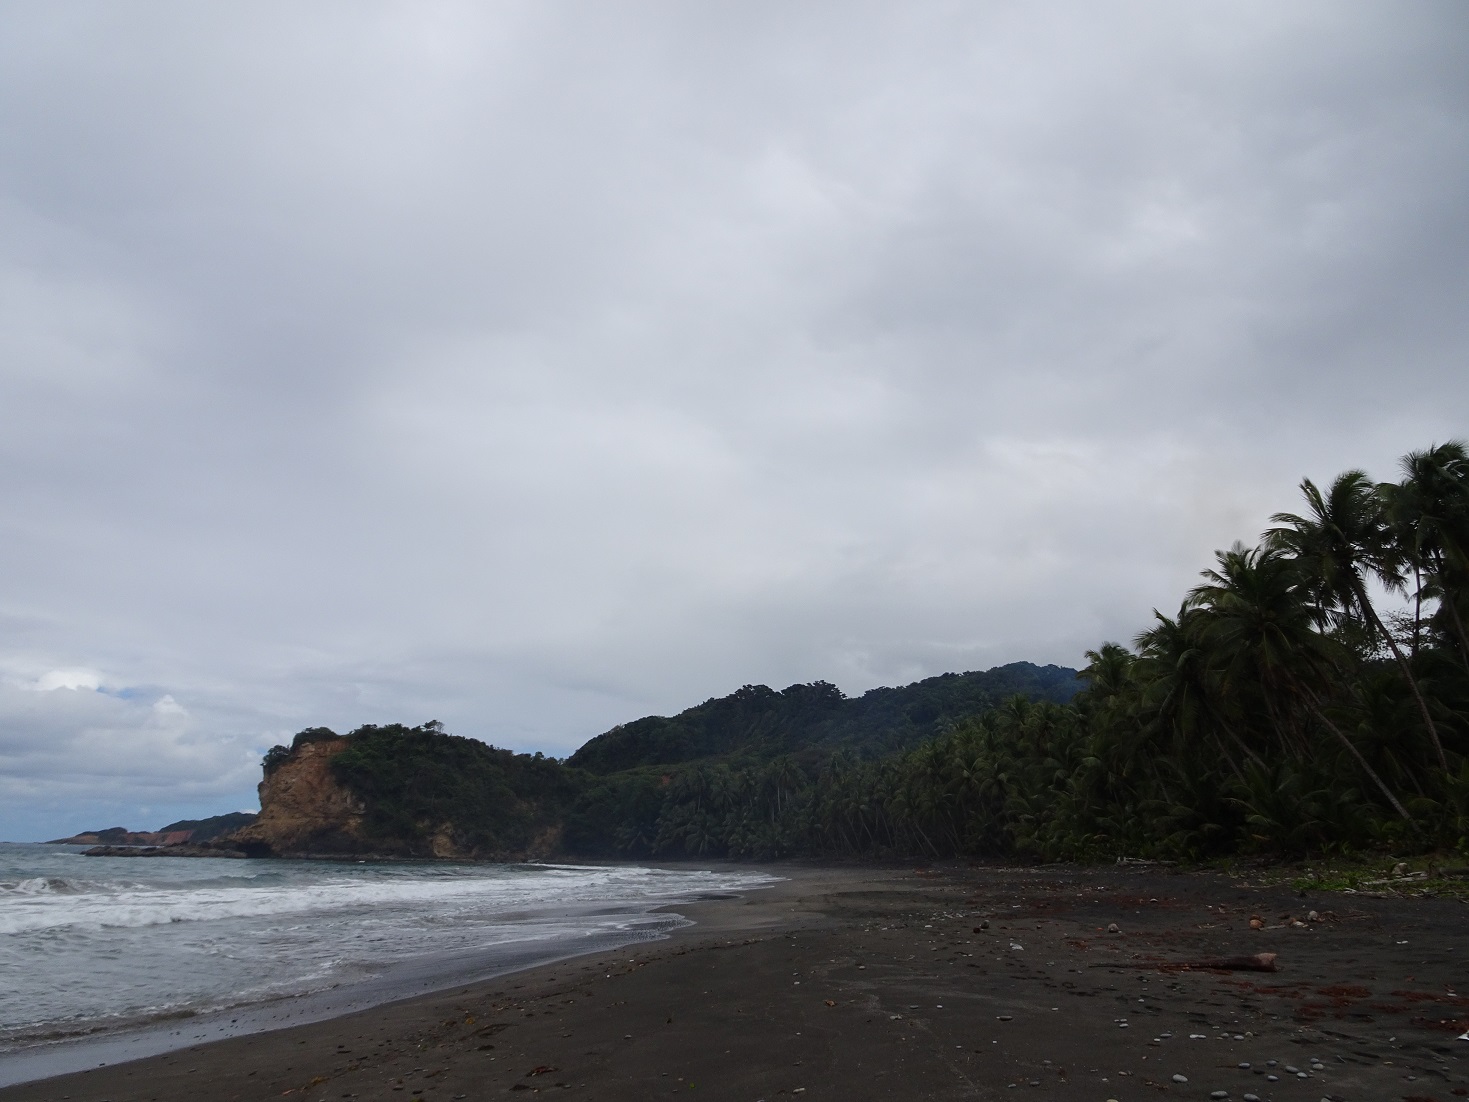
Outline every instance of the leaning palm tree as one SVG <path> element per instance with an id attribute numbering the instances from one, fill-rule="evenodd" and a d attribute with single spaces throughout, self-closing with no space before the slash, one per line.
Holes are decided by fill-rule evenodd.
<path id="1" fill-rule="evenodd" d="M 1417 594 L 1419 606 L 1428 591 L 1439 598 L 1440 608 L 1458 642 L 1461 661 L 1469 671 L 1469 637 L 1459 605 L 1469 573 L 1469 448 L 1461 441 L 1452 440 L 1422 451 L 1411 452 L 1400 461 L 1405 480 L 1398 484 L 1386 483 L 1378 488 L 1395 536 L 1420 578 Z M 1425 573 L 1429 581 L 1426 588 L 1420 580 Z"/>
<path id="2" fill-rule="evenodd" d="M 1271 519 L 1278 526 L 1265 533 L 1266 546 L 1293 559 L 1323 616 L 1335 612 L 1342 618 L 1364 624 L 1387 645 L 1413 695 L 1443 771 L 1448 772 L 1447 757 L 1426 700 L 1399 643 L 1380 618 L 1367 593 L 1365 574 L 1372 573 L 1390 590 L 1402 589 L 1403 579 L 1397 567 L 1397 555 L 1375 486 L 1360 469 L 1339 474 L 1325 495 L 1307 478 L 1300 484 L 1311 513 L 1307 516 L 1278 512 Z"/>
<path id="3" fill-rule="evenodd" d="M 1238 777 L 1241 770 L 1223 739 L 1227 738 L 1248 760 L 1263 766 L 1263 760 L 1240 736 L 1225 717 L 1208 651 L 1201 636 L 1198 610 L 1183 607 L 1175 620 L 1154 610 L 1156 626 L 1139 634 L 1134 641 L 1139 651 L 1138 668 L 1145 705 L 1160 725 L 1174 735 L 1176 749 L 1182 751 L 1202 737 L 1210 740 Z"/>
<path id="4" fill-rule="evenodd" d="M 1228 552 L 1217 552 L 1219 569 L 1202 572 L 1207 584 L 1195 588 L 1188 596 L 1187 607 L 1203 611 L 1199 629 L 1220 660 L 1224 686 L 1252 680 L 1266 690 L 1264 699 L 1282 739 L 1291 733 L 1290 713 L 1298 704 L 1339 741 L 1399 815 L 1411 823 L 1411 817 L 1400 801 L 1338 725 L 1326 713 L 1323 694 L 1340 662 L 1333 640 L 1314 629 L 1314 616 L 1294 561 L 1270 547 L 1248 549 L 1238 543 Z"/>

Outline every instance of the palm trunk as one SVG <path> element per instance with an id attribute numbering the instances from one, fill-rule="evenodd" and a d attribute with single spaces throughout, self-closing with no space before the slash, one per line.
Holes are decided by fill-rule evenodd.
<path id="1" fill-rule="evenodd" d="M 1412 657 L 1416 660 L 1420 648 L 1422 619 L 1423 583 L 1421 565 L 1415 555 L 1414 561 L 1415 603 L 1414 628 L 1412 646 Z"/>
<path id="2" fill-rule="evenodd" d="M 1230 725 L 1215 717 L 1215 721 L 1219 726 L 1235 743 L 1246 756 L 1262 768 L 1266 767 L 1263 759 L 1249 747 Z"/>
<path id="3" fill-rule="evenodd" d="M 1330 730 L 1354 758 L 1404 820 L 1411 824 L 1414 822 L 1411 816 L 1381 778 L 1347 736 L 1325 714 L 1313 692 L 1304 686 L 1300 686 L 1308 702 L 1308 706 L 1313 715 Z"/>
<path id="4" fill-rule="evenodd" d="M 1439 599 L 1441 608 L 1447 607 L 1459 643 L 1461 660 L 1467 672 L 1469 672 L 1469 635 L 1462 620 L 1452 591 L 1446 582 L 1446 572 L 1442 551 L 1434 554 L 1434 571 L 1441 595 Z"/>
<path id="5" fill-rule="evenodd" d="M 1416 701 L 1422 718 L 1429 733 L 1442 769 L 1447 773 L 1449 768 L 1445 752 L 1427 705 L 1406 658 L 1395 640 L 1380 619 L 1360 583 L 1356 588 L 1356 595 L 1359 605 L 1375 628 L 1387 643 Z"/>

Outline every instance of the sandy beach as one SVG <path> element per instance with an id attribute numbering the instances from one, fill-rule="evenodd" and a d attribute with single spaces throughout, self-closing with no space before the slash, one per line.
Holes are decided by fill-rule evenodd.
<path id="1" fill-rule="evenodd" d="M 627 1100 L 687 1096 L 717 1099 L 980 1098 L 1135 1099 L 1398 1100 L 1446 1102 L 1469 1094 L 1468 983 L 1469 906 L 1457 900 L 1383 898 L 1254 886 L 1214 873 L 1106 867 L 832 869 L 776 866 L 788 879 L 772 889 L 675 908 L 697 922 L 664 941 L 574 959 L 321 1022 L 246 1036 L 0 1090 L 0 1102 L 182 1102 L 186 1100 L 475 1100 L 528 1091 Z M 1278 953 L 1277 972 L 1226 971 L 1180 964 L 1260 952 Z"/>

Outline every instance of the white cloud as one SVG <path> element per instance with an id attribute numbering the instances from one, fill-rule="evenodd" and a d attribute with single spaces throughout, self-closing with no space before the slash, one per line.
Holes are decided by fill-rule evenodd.
<path id="1" fill-rule="evenodd" d="M 35 688 L 40 691 L 52 691 L 58 689 L 78 690 L 79 689 L 95 691 L 102 687 L 102 675 L 95 670 L 77 669 L 68 670 L 51 670 L 41 676 L 35 683 Z"/>

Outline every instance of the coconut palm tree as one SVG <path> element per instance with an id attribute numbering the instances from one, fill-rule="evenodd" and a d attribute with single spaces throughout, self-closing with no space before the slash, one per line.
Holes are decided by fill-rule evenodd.
<path id="1" fill-rule="evenodd" d="M 1415 594 L 1420 611 L 1414 622 L 1421 621 L 1421 606 L 1424 596 L 1435 596 L 1457 642 L 1462 664 L 1469 672 L 1469 639 L 1460 605 L 1469 583 L 1469 448 L 1461 441 L 1452 440 L 1421 451 L 1409 452 L 1399 463 L 1405 479 L 1399 484 L 1385 483 L 1378 488 L 1393 532 L 1419 579 Z"/>
<path id="2" fill-rule="evenodd" d="M 1413 695 L 1443 771 L 1448 772 L 1447 757 L 1426 700 L 1399 643 L 1380 618 L 1367 594 L 1365 574 L 1371 571 L 1388 589 L 1402 589 L 1403 579 L 1397 567 L 1398 556 L 1376 488 L 1363 471 L 1351 470 L 1336 477 L 1325 495 L 1307 478 L 1300 484 L 1311 513 L 1306 518 L 1292 513 L 1276 513 L 1271 519 L 1277 526 L 1266 533 L 1266 546 L 1295 560 L 1320 615 L 1356 618 L 1385 642 Z"/>
<path id="3" fill-rule="evenodd" d="M 1248 549 L 1237 543 L 1229 552 L 1218 552 L 1219 569 L 1202 573 L 1209 583 L 1192 590 L 1187 605 L 1208 612 L 1200 628 L 1221 657 L 1226 682 L 1253 678 L 1265 691 L 1264 700 L 1279 736 L 1309 750 L 1300 739 L 1292 712 L 1301 708 L 1334 735 L 1398 813 L 1411 823 L 1410 814 L 1349 738 L 1327 715 L 1322 695 L 1331 680 L 1330 673 L 1342 663 L 1338 644 L 1313 628 L 1316 615 L 1302 593 L 1304 585 L 1293 560 L 1270 547 Z"/>
<path id="4" fill-rule="evenodd" d="M 1136 667 L 1144 702 L 1162 726 L 1174 732 L 1176 743 L 1190 744 L 1202 737 L 1212 742 L 1237 776 L 1242 776 L 1240 766 L 1221 736 L 1227 738 L 1246 759 L 1262 766 L 1263 761 L 1225 719 L 1208 651 L 1200 630 L 1200 612 L 1184 607 L 1173 620 L 1154 609 L 1155 627 L 1139 634 L 1135 640 L 1140 656 Z"/>

